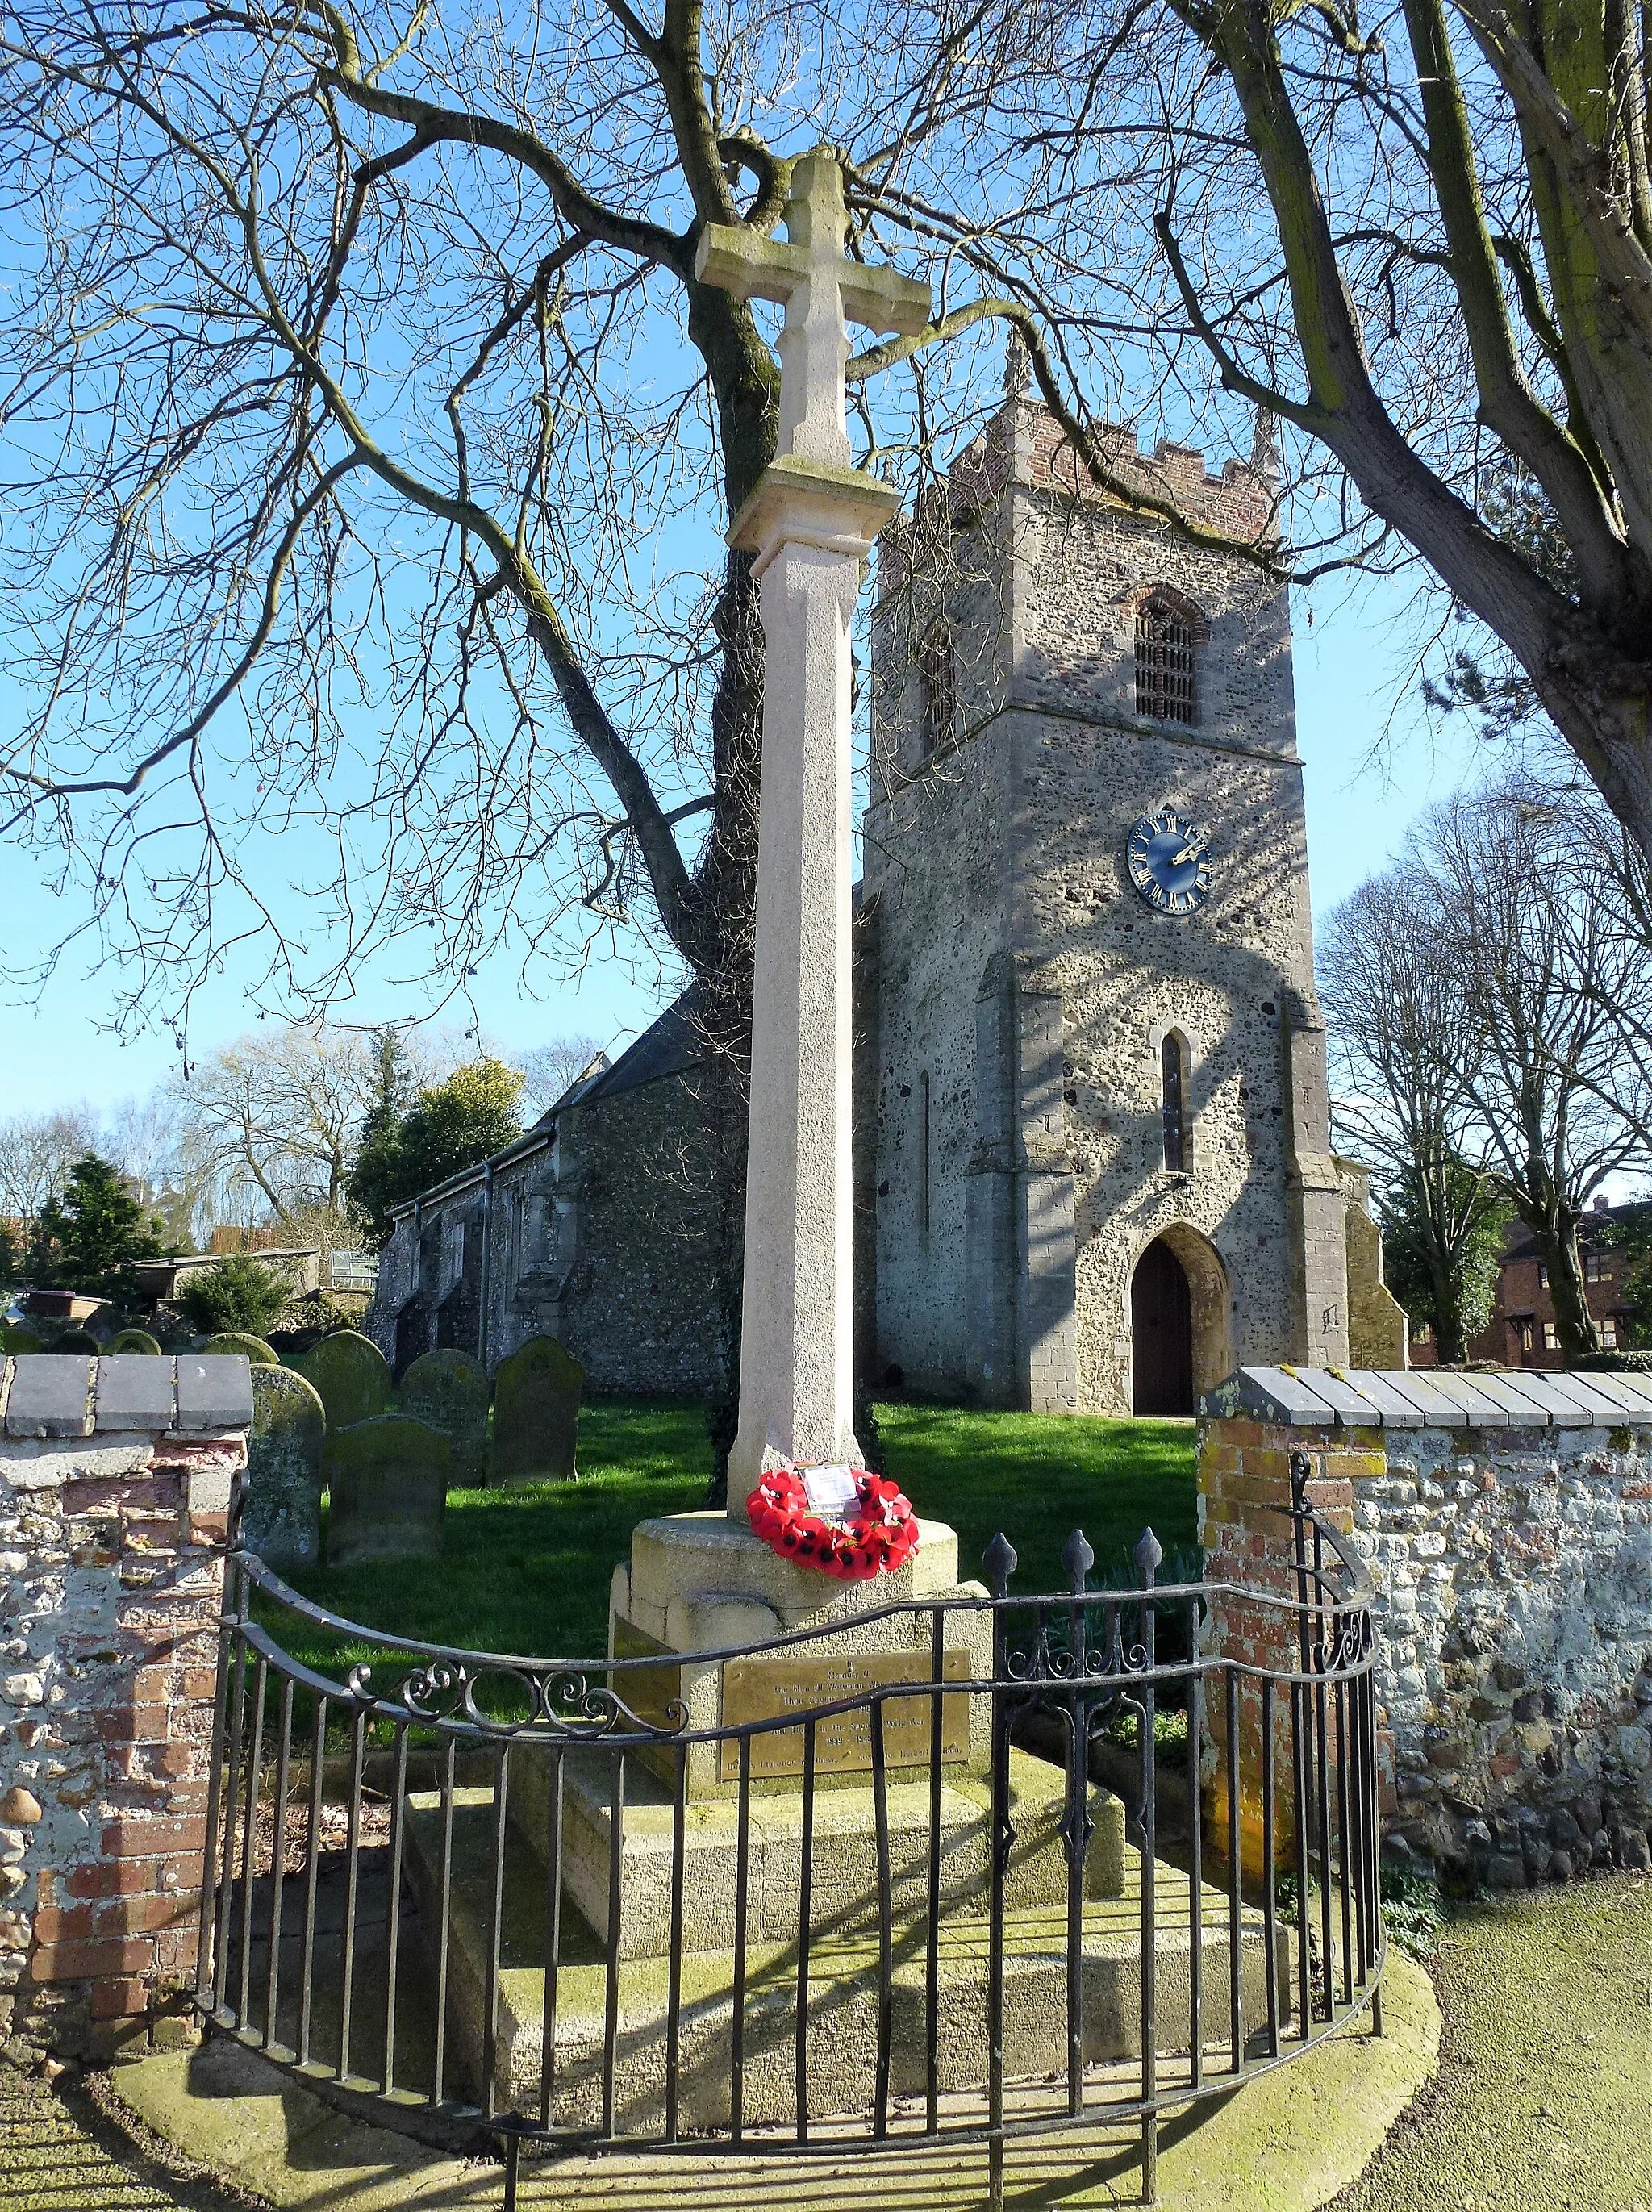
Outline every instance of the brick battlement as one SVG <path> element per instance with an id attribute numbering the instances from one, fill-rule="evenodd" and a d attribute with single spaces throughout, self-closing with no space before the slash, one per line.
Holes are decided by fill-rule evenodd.
<path id="1" fill-rule="evenodd" d="M 1142 453 L 1130 428 L 1109 424 L 1102 428 L 1099 437 L 1110 469 L 1132 489 L 1169 502 L 1189 522 L 1253 545 L 1277 528 L 1276 494 L 1266 476 L 1249 464 L 1229 458 L 1217 475 L 1207 471 L 1202 448 L 1162 440 L 1151 454 Z M 1003 410 L 986 434 L 1006 437 L 1020 428 L 1023 460 L 1017 479 L 1037 489 L 1054 489 L 1110 505 L 1116 502 L 1096 487 L 1054 417 L 1042 406 L 1021 400 Z"/>

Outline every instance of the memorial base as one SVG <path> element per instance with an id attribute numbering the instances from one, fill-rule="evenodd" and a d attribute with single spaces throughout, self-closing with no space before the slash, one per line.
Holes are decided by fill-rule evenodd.
<path id="1" fill-rule="evenodd" d="M 646 1521 L 634 1529 L 631 1559 L 614 1571 L 610 1601 L 610 1656 L 659 1662 L 614 1675 L 612 1688 L 639 1717 L 660 1725 L 675 1703 L 687 1708 L 689 1729 L 726 1729 L 827 1705 L 897 1681 L 932 1682 L 936 1608 L 940 1609 L 943 1680 L 991 1678 L 992 1628 L 981 1583 L 958 1582 L 957 1533 L 944 1523 L 920 1520 L 918 1549 L 897 1571 L 847 1584 L 774 1553 L 748 1527 L 712 1510 Z M 869 1714 L 865 1709 L 816 1723 L 815 1774 L 818 1790 L 864 1786 L 872 1767 Z M 884 1700 L 884 1765 L 892 1781 L 927 1771 L 934 1698 L 927 1693 Z M 944 1766 L 985 1775 L 990 1758 L 988 1700 L 957 1692 L 940 1696 Z M 799 1792 L 805 1753 L 802 1727 L 750 1735 L 748 1789 L 757 1796 Z M 689 1747 L 685 1789 L 693 1801 L 737 1794 L 741 1753 L 738 1738 Z M 759 1653 L 751 1649 L 806 1631 L 810 1640 Z M 676 1753 L 661 1749 L 655 1771 L 669 1775 Z M 888 1614 L 887 1607 L 917 1600 L 922 1610 Z M 705 1655 L 739 1652 L 727 1661 Z"/>
<path id="2" fill-rule="evenodd" d="M 810 1844 L 811 1933 L 828 1939 L 875 1934 L 878 1922 L 878 1837 L 873 1792 L 865 1777 L 815 1796 Z M 672 1794 L 647 1768 L 628 1756 L 623 1779 L 617 1955 L 627 1960 L 665 1957 L 670 1950 L 674 1825 Z M 614 1758 L 597 1750 L 562 1755 L 563 1893 L 605 1946 L 611 1918 Z M 753 1797 L 746 1823 L 747 1936 L 750 1942 L 796 1943 L 800 1929 L 805 1808 L 800 1790 Z M 1068 1871 L 1060 1832 L 1066 1800 L 1061 1771 L 1023 1752 L 1011 1749 L 1010 1803 L 1014 1840 L 1005 1880 L 1005 1900 L 1014 1910 L 1065 1909 Z M 683 1948 L 685 1954 L 732 1949 L 736 1938 L 739 1822 L 738 1803 L 721 1797 L 690 1805 L 683 1818 Z M 987 1911 L 990 1783 L 960 1769 L 942 1784 L 939 1894 L 944 1915 Z M 921 1926 L 928 1906 L 931 1793 L 927 1778 L 885 1787 L 891 1916 L 896 1928 Z M 1125 1810 L 1117 1797 L 1097 1791 L 1085 1869 L 1085 1895 L 1099 1900 L 1124 1889 Z M 551 1828 L 550 1758 L 529 1750 L 513 1759 L 509 1805 L 529 1847 L 543 1858 Z"/>
<path id="3" fill-rule="evenodd" d="M 807 2015 L 808 2108 L 817 2118 L 865 2112 L 875 2094 L 879 1952 L 875 1936 L 822 1934 L 811 1942 Z M 513 1827 L 507 1844 L 493 2040 L 495 2103 L 538 2112 L 544 2055 L 546 1896 L 544 1865 L 524 1833 Z M 492 1914 L 491 1792 L 455 1792 L 448 2000 L 450 2081 L 479 2095 Z M 1084 2057 L 1088 2066 L 1139 2056 L 1142 1984 L 1140 1855 L 1125 1847 L 1118 1894 L 1084 1905 L 1081 1979 Z M 1068 1925 L 1065 1904 L 1005 1911 L 1005 2073 L 1010 2081 L 1044 2078 L 1066 2060 Z M 562 1917 L 550 2119 L 556 2128 L 596 2128 L 602 2122 L 608 1974 L 601 1938 L 565 1900 Z M 751 1939 L 745 1952 L 742 2122 L 750 2128 L 796 2121 L 797 1942 Z M 683 1954 L 680 1970 L 678 2125 L 689 2131 L 729 2125 L 734 1955 L 720 1948 Z M 658 2133 L 665 2106 L 670 1965 L 659 1955 L 617 1961 L 614 2126 L 622 2132 Z M 947 2094 L 978 2092 L 987 2081 L 988 1923 L 980 1909 L 943 1916 L 938 1983 L 939 2088 Z M 1162 2054 L 1186 2052 L 1190 2035 L 1191 1902 L 1187 1875 L 1161 1863 L 1156 1869 L 1156 2042 Z M 891 2087 L 896 2097 L 922 2096 L 927 2031 L 924 1947 L 902 1940 L 896 1946 L 891 2017 Z M 1217 2051 L 1230 2032 L 1229 1903 L 1224 1893 L 1206 1888 L 1202 1900 L 1202 2021 L 1207 2051 Z M 438 1926 L 441 1803 L 434 1794 L 409 1799 L 408 1870 L 423 1926 Z M 1241 2002 L 1248 2023 L 1266 2017 L 1266 1934 L 1260 1913 L 1247 1907 L 1240 1930 Z M 1283 2005 L 1291 1987 L 1289 1930 L 1277 1931 L 1275 1972 Z"/>

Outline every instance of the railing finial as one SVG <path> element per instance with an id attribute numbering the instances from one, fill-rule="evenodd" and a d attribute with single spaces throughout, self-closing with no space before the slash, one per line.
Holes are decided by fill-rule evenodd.
<path id="1" fill-rule="evenodd" d="M 1145 1528 L 1133 1550 L 1133 1557 L 1142 1587 L 1151 1588 L 1158 1569 L 1163 1559 L 1163 1551 L 1150 1526 Z"/>
<path id="2" fill-rule="evenodd" d="M 1095 1553 L 1081 1529 L 1075 1528 L 1060 1555 L 1060 1564 L 1068 1575 L 1072 1589 L 1075 1595 L 1084 1595 L 1087 1589 L 1089 1575 L 1095 1564 Z"/>
<path id="3" fill-rule="evenodd" d="M 1017 1553 L 1004 1533 L 1000 1529 L 987 1547 L 982 1557 L 982 1565 L 990 1593 L 996 1600 L 1006 1596 L 1008 1582 L 1018 1565 Z"/>

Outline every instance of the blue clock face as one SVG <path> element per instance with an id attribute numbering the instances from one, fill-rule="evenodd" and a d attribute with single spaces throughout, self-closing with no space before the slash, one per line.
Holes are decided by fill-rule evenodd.
<path id="1" fill-rule="evenodd" d="M 1127 858 L 1131 879 L 1140 896 L 1157 910 L 1175 915 L 1186 915 L 1201 908 L 1210 896 L 1211 878 L 1206 854 L 1211 832 L 1165 806 L 1154 815 L 1140 817 L 1130 834 Z"/>

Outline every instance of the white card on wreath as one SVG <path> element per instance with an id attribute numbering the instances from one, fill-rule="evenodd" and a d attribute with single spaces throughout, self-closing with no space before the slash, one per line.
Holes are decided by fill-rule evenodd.
<path id="1" fill-rule="evenodd" d="M 830 1463 L 806 1468 L 801 1471 L 810 1512 L 829 1519 L 841 1519 L 853 1513 L 859 1505 L 859 1495 L 853 1469 L 846 1463 Z"/>

